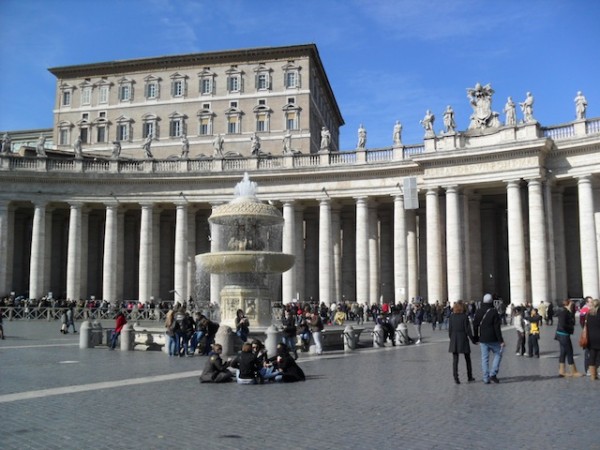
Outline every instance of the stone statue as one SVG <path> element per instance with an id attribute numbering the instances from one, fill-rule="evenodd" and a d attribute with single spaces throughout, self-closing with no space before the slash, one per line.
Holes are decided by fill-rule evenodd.
<path id="1" fill-rule="evenodd" d="M 424 117 L 420 122 L 422 125 L 425 131 L 425 137 L 428 138 L 435 137 L 435 133 L 433 127 L 435 119 L 435 117 L 431 112 L 430 110 L 427 110 L 425 115 Z"/>
<path id="2" fill-rule="evenodd" d="M 121 146 L 120 141 L 113 141 L 113 147 L 112 152 L 111 159 L 116 160 L 118 160 L 120 156 L 121 152 Z"/>
<path id="3" fill-rule="evenodd" d="M 323 151 L 329 151 L 330 149 L 331 139 L 331 135 L 327 127 L 322 127 L 321 133 L 321 137 L 320 150 Z"/>
<path id="4" fill-rule="evenodd" d="M 534 98 L 530 91 L 526 93 L 526 98 L 523 102 L 519 103 L 521 109 L 523 113 L 523 123 L 534 123 L 535 121 L 533 114 L 533 110 Z"/>
<path id="5" fill-rule="evenodd" d="M 293 153 L 291 145 L 292 139 L 291 131 L 287 130 L 284 136 L 282 141 L 283 143 L 283 154 L 289 154 Z"/>
<path id="6" fill-rule="evenodd" d="M 145 155 L 147 159 L 153 159 L 153 155 L 151 151 L 151 146 L 153 138 L 153 133 L 149 133 L 142 147 L 145 153 Z"/>
<path id="7" fill-rule="evenodd" d="M 36 144 L 36 156 L 38 157 L 42 157 L 42 158 L 47 156 L 45 151 L 45 147 L 46 137 L 42 134 L 41 133 Z"/>
<path id="8" fill-rule="evenodd" d="M 396 146 L 401 146 L 402 144 L 401 138 L 402 128 L 402 124 L 398 121 L 396 121 L 393 131 L 393 145 Z"/>
<path id="9" fill-rule="evenodd" d="M 4 153 L 11 153 L 11 139 L 7 132 L 3 135 L 2 142 L 2 146 L 1 151 Z"/>
<path id="10" fill-rule="evenodd" d="M 366 130 L 361 123 L 358 130 L 358 138 L 357 149 L 364 149 L 366 148 L 367 134 Z"/>
<path id="11" fill-rule="evenodd" d="M 501 126 L 500 125 L 498 117 L 498 113 L 492 111 L 491 106 L 494 91 L 489 83 L 483 87 L 480 83 L 476 83 L 475 88 L 467 88 L 467 96 L 473 109 L 473 113 L 470 117 L 469 129 L 482 129 Z"/>
<path id="12" fill-rule="evenodd" d="M 505 105 L 504 108 L 503 112 L 505 113 L 505 125 L 508 126 L 515 126 L 516 124 L 516 111 L 515 104 L 510 96 L 509 96 Z"/>
<path id="13" fill-rule="evenodd" d="M 76 160 L 80 160 L 83 158 L 82 147 L 82 141 L 81 136 L 78 136 L 78 137 L 74 143 L 73 146 L 75 157 Z"/>
<path id="14" fill-rule="evenodd" d="M 576 105 L 576 119 L 579 120 L 584 120 L 586 117 L 587 101 L 581 91 L 578 91 L 576 96 L 574 100 Z"/>
<path id="15" fill-rule="evenodd" d="M 214 151 L 214 156 L 223 157 L 223 153 L 224 139 L 221 134 L 217 134 L 214 139 L 212 143 Z"/>
<path id="16" fill-rule="evenodd" d="M 251 143 L 252 141 L 251 148 L 251 154 L 254 155 L 259 156 L 261 152 L 261 140 L 259 136 L 254 132 L 251 137 Z"/>
<path id="17" fill-rule="evenodd" d="M 454 112 L 450 105 L 448 105 L 443 115 L 443 119 L 445 131 L 447 133 L 454 133 L 456 129 L 456 125 L 454 117 Z"/>
<path id="18" fill-rule="evenodd" d="M 187 138 L 186 134 L 184 133 L 181 138 L 181 154 L 180 159 L 188 159 L 189 153 L 189 141 Z"/>

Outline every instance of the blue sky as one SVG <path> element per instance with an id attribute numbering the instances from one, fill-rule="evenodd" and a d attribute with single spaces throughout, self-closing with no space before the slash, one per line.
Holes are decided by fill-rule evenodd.
<path id="1" fill-rule="evenodd" d="M 492 1 L 458 0 L 317 0 L 284 1 L 260 0 L 0 0 L 0 130 L 16 130 L 52 127 L 55 79 L 46 69 L 52 67 L 163 55 L 311 43 L 316 43 L 346 124 L 341 131 L 341 148 L 347 150 L 356 147 L 358 125 L 363 123 L 368 132 L 367 148 L 391 146 L 394 121 L 402 122 L 404 144 L 421 143 L 424 132 L 419 123 L 428 108 L 436 115 L 435 131 L 442 130 L 442 114 L 447 104 L 454 107 L 458 130 L 467 129 L 471 112 L 465 89 L 490 82 L 494 89 L 493 110 L 501 112 L 508 95 L 520 103 L 528 90 L 535 96 L 534 117 L 545 127 L 575 120 L 574 97 L 580 89 L 588 99 L 588 117 L 600 117 L 600 0 L 514 0 Z"/>

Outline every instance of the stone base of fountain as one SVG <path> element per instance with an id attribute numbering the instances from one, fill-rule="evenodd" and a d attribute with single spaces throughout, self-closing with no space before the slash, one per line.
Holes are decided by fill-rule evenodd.
<path id="1" fill-rule="evenodd" d="M 250 328 L 254 330 L 261 329 L 265 329 L 271 325 L 272 318 L 270 290 L 265 287 L 246 285 L 226 285 L 221 291 L 220 296 L 221 318 L 221 324 L 230 327 L 235 330 L 235 324 L 236 312 L 239 308 L 242 310 L 250 322 Z"/>

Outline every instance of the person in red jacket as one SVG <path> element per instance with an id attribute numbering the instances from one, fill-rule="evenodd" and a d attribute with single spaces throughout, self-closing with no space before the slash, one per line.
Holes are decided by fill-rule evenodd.
<path id="1" fill-rule="evenodd" d="M 127 322 L 125 315 L 121 312 L 120 312 L 116 315 L 115 320 L 116 320 L 115 329 L 113 333 L 112 333 L 110 349 L 115 349 L 116 345 L 122 329 Z"/>

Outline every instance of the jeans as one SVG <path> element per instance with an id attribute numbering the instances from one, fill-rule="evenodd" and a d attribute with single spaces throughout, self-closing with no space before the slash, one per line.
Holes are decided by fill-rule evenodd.
<path id="1" fill-rule="evenodd" d="M 116 345 L 119 337 L 121 333 L 113 331 L 111 338 L 111 348 L 114 349 L 116 348 Z"/>
<path id="2" fill-rule="evenodd" d="M 314 331 L 313 333 L 312 331 L 312 336 L 315 343 L 316 351 L 316 352 L 319 356 L 323 352 L 322 345 L 322 335 L 320 331 Z"/>
<path id="3" fill-rule="evenodd" d="M 294 352 L 296 351 L 296 336 L 292 337 L 283 335 L 282 341 L 287 347 L 289 351 Z"/>
<path id="4" fill-rule="evenodd" d="M 565 363 L 565 359 L 569 365 L 574 365 L 573 353 L 573 349 L 570 337 L 570 335 L 565 335 L 557 334 L 557 339 L 559 342 L 560 346 L 559 363 Z"/>
<path id="5" fill-rule="evenodd" d="M 531 356 L 530 357 L 534 355 L 539 356 L 539 343 L 538 345 L 539 338 L 539 334 L 531 334 L 529 335 L 528 344 L 528 356 Z"/>
<path id="6" fill-rule="evenodd" d="M 168 348 L 169 352 L 169 356 L 177 356 L 179 353 L 179 342 L 178 337 L 174 335 L 175 336 L 169 336 L 168 339 L 169 339 Z"/>
<path id="7" fill-rule="evenodd" d="M 205 334 L 204 331 L 197 331 L 192 335 L 191 342 L 191 347 L 190 352 L 194 353 L 196 349 L 198 344 L 201 340 Z"/>
<path id="8" fill-rule="evenodd" d="M 516 352 L 521 354 L 522 355 L 526 354 L 525 353 L 525 333 L 523 332 L 517 331 L 518 335 L 517 345 Z"/>
<path id="9" fill-rule="evenodd" d="M 489 382 L 490 377 L 496 376 L 499 370 L 500 364 L 502 357 L 503 352 L 503 348 L 499 342 L 487 343 L 480 342 L 481 358 L 482 366 L 483 382 Z M 491 372 L 489 366 L 489 353 L 490 351 L 494 353 L 494 357 Z"/>

